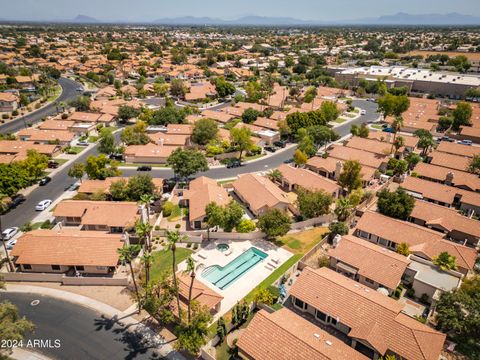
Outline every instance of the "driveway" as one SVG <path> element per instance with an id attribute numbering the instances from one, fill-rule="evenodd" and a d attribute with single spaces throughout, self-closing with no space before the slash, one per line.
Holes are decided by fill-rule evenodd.
<path id="1" fill-rule="evenodd" d="M 32 339 L 50 340 L 53 346 L 55 340 L 60 340 L 60 347 L 24 348 L 30 351 L 38 352 L 53 359 L 65 360 L 88 359 L 97 360 L 110 359 L 161 359 L 153 350 L 153 345 L 148 343 L 140 336 L 131 332 L 122 324 L 102 316 L 101 314 L 90 309 L 64 301 L 36 294 L 10 293 L 2 292 L 0 296 L 1 300 L 9 300 L 17 306 L 21 315 L 26 317 L 35 324 L 35 333 L 28 336 L 25 340 Z M 40 301 L 37 306 L 32 306 L 31 302 L 38 299 Z"/>

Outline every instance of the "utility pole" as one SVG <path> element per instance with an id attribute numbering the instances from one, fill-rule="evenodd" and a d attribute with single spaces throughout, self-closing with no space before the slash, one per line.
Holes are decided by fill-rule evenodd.
<path id="1" fill-rule="evenodd" d="M 1 239 L 3 246 L 4 250 L 6 255 L 7 261 L 9 265 L 9 268 L 10 272 L 14 272 L 14 267 L 9 256 L 8 251 L 6 247 L 6 244 L 2 235 L 2 241 Z M 1 219 L 1 214 L 0 216 L 0 235 L 3 231 Z"/>

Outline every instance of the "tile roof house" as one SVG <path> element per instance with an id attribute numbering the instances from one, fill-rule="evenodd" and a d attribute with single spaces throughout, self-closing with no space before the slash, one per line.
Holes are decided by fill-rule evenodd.
<path id="1" fill-rule="evenodd" d="M 21 159 L 26 158 L 28 150 L 34 150 L 41 154 L 47 155 L 48 157 L 52 157 L 59 153 L 61 149 L 60 145 L 40 144 L 36 144 L 32 142 L 17 140 L 0 140 L 0 155 L 15 155 L 16 158 Z"/>
<path id="2" fill-rule="evenodd" d="M 405 270 L 410 262 L 406 257 L 395 252 L 379 246 L 372 243 L 350 235 L 345 235 L 327 252 L 330 257 L 330 267 L 336 271 L 345 275 L 362 284 L 375 290 L 382 287 L 388 290 L 391 295 L 400 283 Z"/>
<path id="3" fill-rule="evenodd" d="M 159 145 L 150 143 L 145 145 L 133 145 L 127 146 L 124 153 L 125 157 L 125 161 L 128 163 L 136 163 L 157 164 L 161 164 L 166 163 L 167 159 L 176 148 L 177 150 L 177 146 L 173 146 Z"/>
<path id="4" fill-rule="evenodd" d="M 266 211 L 274 208 L 285 211 L 288 209 L 290 203 L 287 194 L 280 189 L 271 181 L 267 178 L 256 174 L 251 173 L 249 174 L 241 175 L 237 180 L 232 183 L 235 194 L 246 204 L 250 211 L 256 215 L 261 215 Z"/>
<path id="5" fill-rule="evenodd" d="M 359 161 L 362 166 L 366 166 L 377 169 L 385 169 L 388 162 L 389 157 L 386 155 L 373 153 L 362 150 L 352 148 L 347 146 L 334 145 L 327 150 L 329 157 L 345 161 L 350 160 L 355 160 Z"/>
<path id="6" fill-rule="evenodd" d="M 88 201 L 90 200 L 63 200 L 57 205 L 53 211 L 53 215 L 57 222 L 61 222 L 65 225 L 76 226 L 80 226 L 84 230 L 107 231 L 111 233 L 122 233 L 127 229 L 134 226 L 135 222 L 139 217 L 139 210 L 138 205 L 134 202 Z"/>
<path id="7" fill-rule="evenodd" d="M 207 98 L 211 98 L 216 97 L 217 93 L 215 86 L 213 85 L 209 82 L 205 82 L 203 83 L 192 83 L 189 90 L 185 95 L 185 99 L 186 101 L 190 101 L 201 100 Z"/>
<path id="8" fill-rule="evenodd" d="M 110 177 L 103 180 L 94 180 L 88 179 L 81 182 L 80 186 L 77 191 L 79 193 L 88 194 L 92 194 L 100 192 L 103 193 L 108 193 L 112 183 L 123 180 L 127 182 L 131 178 L 127 177 Z M 152 182 L 153 182 L 158 193 L 162 193 L 163 187 L 164 179 L 158 178 L 152 178 Z"/>
<path id="9" fill-rule="evenodd" d="M 368 358 L 312 323 L 287 308 L 283 308 L 271 314 L 264 310 L 257 312 L 238 340 L 239 356 L 244 359 L 281 360 L 311 360 L 315 359 L 322 360 L 364 360 Z"/>
<path id="10" fill-rule="evenodd" d="M 59 130 L 43 130 L 36 128 L 26 128 L 28 129 L 23 129 L 18 132 L 18 136 L 21 140 L 35 142 L 41 144 L 46 144 L 57 143 L 63 146 L 69 145 L 76 137 L 75 133 L 69 131 Z"/>
<path id="11" fill-rule="evenodd" d="M 339 197 L 342 191 L 341 187 L 335 182 L 304 168 L 296 168 L 286 164 L 281 164 L 278 168 L 282 175 L 281 182 L 282 187 L 287 187 L 289 191 L 292 191 L 299 187 L 310 190 L 318 191 L 322 190 L 331 195 L 335 198 Z"/>
<path id="12" fill-rule="evenodd" d="M 466 171 L 470 159 L 466 157 L 447 153 L 438 151 L 434 151 L 429 154 L 430 162 L 431 164 L 448 168 L 462 171 Z"/>
<path id="13" fill-rule="evenodd" d="M 10 93 L 0 92 L 0 112 L 11 112 L 17 109 L 18 107 L 18 97 L 14 94 Z"/>
<path id="14" fill-rule="evenodd" d="M 437 146 L 436 151 L 437 151 L 454 155 L 462 156 L 467 157 L 472 157 L 480 154 L 480 147 L 472 146 L 468 146 L 456 143 L 443 141 Z"/>
<path id="15" fill-rule="evenodd" d="M 469 191 L 480 192 L 480 178 L 476 175 L 464 171 L 456 170 L 436 165 L 420 162 L 415 166 L 414 171 L 420 178 L 452 186 Z"/>
<path id="16" fill-rule="evenodd" d="M 189 184 L 189 189 L 183 191 L 183 200 L 186 200 L 189 210 L 189 220 L 191 228 L 197 229 L 201 228 L 206 216 L 205 209 L 207 205 L 213 202 L 221 206 L 227 205 L 230 200 L 228 193 L 223 187 L 214 180 L 203 176 L 193 179 Z"/>
<path id="17" fill-rule="evenodd" d="M 220 309 L 221 303 L 224 297 L 195 279 L 193 283 L 191 299 L 197 301 L 201 306 L 205 306 L 213 314 L 217 313 Z M 180 296 L 180 305 L 181 309 L 186 310 L 188 306 L 189 292 L 191 280 L 190 276 L 182 272 L 178 272 L 177 275 L 178 284 Z M 172 304 L 174 309 L 173 311 L 175 314 L 177 308 L 176 300 Z"/>
<path id="18" fill-rule="evenodd" d="M 121 234 L 108 234 L 97 231 L 80 231 L 76 229 L 64 229 L 58 230 L 36 230 L 25 233 L 18 239 L 10 254 L 13 258 L 16 265 L 20 267 L 21 271 L 30 272 L 49 272 L 64 273 L 70 270 L 93 274 L 107 274 L 113 272 L 119 263 L 119 255 L 117 249 L 122 248 L 124 244 Z"/>
<path id="19" fill-rule="evenodd" d="M 354 136 L 349 139 L 346 145 L 348 147 L 373 153 L 383 155 L 389 155 L 392 149 L 392 145 L 388 143 L 361 137 Z"/>
<path id="20" fill-rule="evenodd" d="M 395 251 L 400 243 L 407 243 L 411 252 L 416 255 L 427 260 L 432 260 L 442 252 L 447 252 L 451 255 L 456 257 L 457 264 L 459 271 L 465 274 L 474 267 L 477 256 L 476 250 L 445 239 L 443 234 L 433 230 L 408 222 L 403 221 L 388 217 L 376 212 L 366 211 L 358 222 L 354 232 L 354 235 Z"/>
<path id="21" fill-rule="evenodd" d="M 363 353 L 368 352 L 370 359 L 391 354 L 401 358 L 412 360 L 437 360 L 440 355 L 446 336 L 410 317 L 402 312 L 404 305 L 378 292 L 364 286 L 350 279 L 327 268 L 313 269 L 306 267 L 290 289 L 291 302 L 296 309 L 309 314 L 319 321 L 347 335 L 350 340 L 353 348 L 363 349 Z"/>
<path id="22" fill-rule="evenodd" d="M 477 246 L 480 240 L 480 221 L 463 216 L 453 209 L 420 200 L 416 200 L 414 208 L 408 220 L 414 223 L 423 226 L 445 233 L 450 238 L 458 242 L 466 242 L 473 247 Z"/>

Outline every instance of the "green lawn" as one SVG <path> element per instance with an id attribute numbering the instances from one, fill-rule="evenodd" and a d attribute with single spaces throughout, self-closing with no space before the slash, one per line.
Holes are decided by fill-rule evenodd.
<path id="1" fill-rule="evenodd" d="M 262 157 L 266 155 L 264 154 L 256 154 L 258 155 L 247 156 L 243 157 L 242 162 L 247 161 L 249 161 L 257 159 Z"/>
<path id="2" fill-rule="evenodd" d="M 165 164 L 150 164 L 132 163 L 121 163 L 121 165 L 119 166 L 132 167 L 146 166 L 150 166 L 153 168 L 164 168 L 168 166 Z"/>
<path id="3" fill-rule="evenodd" d="M 56 85 L 58 86 L 55 86 L 53 94 L 49 97 L 48 96 L 47 102 L 52 102 L 58 98 L 61 95 L 62 89 L 60 85 Z"/>
<path id="4" fill-rule="evenodd" d="M 176 206 L 175 204 L 172 210 L 171 215 L 167 218 L 169 222 L 171 222 L 178 221 L 182 216 L 182 210 L 179 206 L 178 203 Z"/>
<path id="5" fill-rule="evenodd" d="M 90 143 L 94 143 L 98 140 L 98 136 L 89 136 L 88 140 Z"/>
<path id="6" fill-rule="evenodd" d="M 335 122 L 340 124 L 345 122 L 346 120 L 341 118 L 337 118 L 335 121 Z"/>
<path id="7" fill-rule="evenodd" d="M 161 274 L 167 271 L 170 272 L 172 268 L 172 255 L 171 251 L 159 251 L 153 253 L 153 258 L 150 276 L 151 276 L 151 281 L 156 281 L 160 278 Z M 177 247 L 176 252 L 176 258 L 177 264 L 186 259 L 193 251 L 189 249 L 185 248 L 181 248 Z"/>
<path id="8" fill-rule="evenodd" d="M 328 228 L 322 227 L 317 227 L 312 229 L 288 235 L 282 237 L 277 240 L 276 245 L 285 247 L 290 251 L 294 253 L 304 254 L 310 250 L 314 246 L 320 242 L 328 231 Z"/>
<path id="9" fill-rule="evenodd" d="M 86 147 L 73 146 L 69 148 L 68 154 L 78 154 L 82 152 L 85 148 Z"/>
<path id="10" fill-rule="evenodd" d="M 381 130 L 384 128 L 382 126 L 377 124 L 373 124 L 372 126 L 371 124 L 371 127 L 377 129 Z"/>
<path id="11" fill-rule="evenodd" d="M 55 159 L 54 159 L 60 166 L 69 161 L 68 159 L 57 158 Z"/>

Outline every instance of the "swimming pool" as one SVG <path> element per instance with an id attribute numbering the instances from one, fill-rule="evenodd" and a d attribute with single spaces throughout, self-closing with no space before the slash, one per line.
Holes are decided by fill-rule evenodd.
<path id="1" fill-rule="evenodd" d="M 201 276 L 208 281 L 217 287 L 222 290 L 226 288 L 260 262 L 267 258 L 268 254 L 254 247 L 251 247 L 229 263 L 223 267 L 218 265 L 214 265 L 207 268 L 202 272 Z"/>

